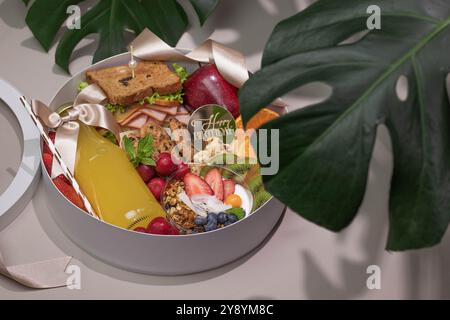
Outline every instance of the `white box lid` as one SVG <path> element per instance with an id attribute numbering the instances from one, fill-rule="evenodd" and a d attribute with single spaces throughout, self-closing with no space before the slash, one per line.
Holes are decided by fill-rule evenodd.
<path id="1" fill-rule="evenodd" d="M 22 133 L 23 141 L 23 150 L 20 164 L 18 168 L 17 172 L 12 181 L 2 194 L 0 194 L 0 230 L 12 222 L 28 203 L 31 199 L 37 186 L 40 175 L 40 159 L 41 155 L 40 146 L 40 135 L 37 129 L 19 100 L 20 92 L 6 81 L 0 78 L 0 98 L 11 110 L 17 119 Z"/>

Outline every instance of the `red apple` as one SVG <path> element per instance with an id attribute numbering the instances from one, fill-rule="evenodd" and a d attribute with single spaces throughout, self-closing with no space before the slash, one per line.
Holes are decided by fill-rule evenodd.
<path id="1" fill-rule="evenodd" d="M 198 69 L 190 75 L 184 84 L 185 100 L 186 104 L 193 110 L 207 104 L 218 104 L 226 107 L 236 119 L 239 115 L 238 89 L 226 81 L 219 72 L 215 64 L 207 64 Z"/>

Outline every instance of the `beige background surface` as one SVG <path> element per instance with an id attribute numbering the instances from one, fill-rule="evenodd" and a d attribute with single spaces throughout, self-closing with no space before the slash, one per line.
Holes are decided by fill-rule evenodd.
<path id="1" fill-rule="evenodd" d="M 182 277 L 158 277 L 135 274 L 111 267 L 88 255 L 71 242 L 54 223 L 50 215 L 50 208 L 42 192 L 38 190 L 33 200 L 12 224 L 0 232 L 0 247 L 8 264 L 17 264 L 66 255 L 74 256 L 72 263 L 81 267 L 81 291 L 62 288 L 38 291 L 25 288 L 0 275 L 0 299 L 21 299 L 28 298 L 51 299 L 99 298 L 150 299 L 241 299 L 258 298 L 279 299 L 336 298 L 389 298 L 450 298 L 450 280 L 448 273 L 450 262 L 450 240 L 448 235 L 440 246 L 418 252 L 390 253 L 383 250 L 386 240 L 388 220 L 387 204 L 391 164 L 389 140 L 384 133 L 378 142 L 371 166 L 367 195 L 356 219 L 347 230 L 337 235 L 317 227 L 288 210 L 281 224 L 270 240 L 260 249 L 234 263 L 213 271 Z M 263 46 L 276 22 L 302 9 L 311 1 L 293 0 L 225 0 L 201 30 L 186 0 L 181 0 L 190 15 L 191 27 L 178 44 L 182 47 L 192 47 L 211 37 L 245 53 L 251 70 L 258 70 Z M 54 65 L 54 47 L 48 54 L 43 51 L 24 23 L 26 11 L 20 0 L 0 0 L 0 75 L 18 88 L 26 95 L 48 102 L 69 76 Z M 4 183 L 14 172 L 14 159 L 20 156 L 19 143 L 12 127 L 5 124 L 4 119 L 10 119 L 0 104 L 0 177 Z M 325 91 L 309 85 L 286 96 L 287 101 L 296 108 L 318 101 Z M 83 42 L 75 54 L 76 58 L 71 67 L 72 73 L 90 64 L 93 50 L 92 42 L 95 36 Z M 366 268 L 374 264 L 381 266 L 381 290 L 368 290 L 366 286 Z"/>

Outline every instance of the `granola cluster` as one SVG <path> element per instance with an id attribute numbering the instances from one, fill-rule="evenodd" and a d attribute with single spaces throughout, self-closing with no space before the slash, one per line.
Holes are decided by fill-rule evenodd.
<path id="1" fill-rule="evenodd" d="M 163 193 L 163 204 L 166 211 L 169 219 L 185 230 L 182 230 L 189 233 L 198 227 L 194 222 L 195 217 L 195 213 L 182 201 L 178 198 L 178 194 L 184 191 L 184 182 L 177 180 L 171 180 Z"/>

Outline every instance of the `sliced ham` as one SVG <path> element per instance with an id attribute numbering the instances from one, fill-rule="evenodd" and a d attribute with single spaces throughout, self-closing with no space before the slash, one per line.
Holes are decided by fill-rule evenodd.
<path id="1" fill-rule="evenodd" d="M 158 121 L 162 122 L 166 118 L 167 114 L 163 112 L 158 111 L 147 108 L 143 108 L 142 110 L 141 108 L 141 112 Z"/>
<path id="2" fill-rule="evenodd" d="M 187 125 L 190 118 L 190 115 L 176 115 L 175 118 L 176 119 L 182 123 Z"/>
<path id="3" fill-rule="evenodd" d="M 142 114 L 141 110 L 137 110 L 134 112 L 126 118 L 119 122 L 117 122 L 121 125 L 125 125 L 141 115 Z"/>
<path id="4" fill-rule="evenodd" d="M 138 104 L 136 104 L 129 107 L 126 112 L 122 113 L 116 113 L 115 116 L 116 119 L 119 124 L 124 124 L 122 123 L 128 122 L 132 119 L 138 115 L 136 115 L 142 107 Z"/>
<path id="5" fill-rule="evenodd" d="M 179 106 L 177 112 L 177 114 L 182 115 L 188 115 L 189 113 L 189 111 L 183 106 Z"/>
<path id="6" fill-rule="evenodd" d="M 176 106 L 170 107 L 166 107 L 155 105 L 146 105 L 146 107 L 157 111 L 166 113 L 170 115 L 176 115 L 178 107 Z"/>
<path id="7" fill-rule="evenodd" d="M 177 101 L 173 101 L 161 100 L 155 100 L 155 104 L 160 106 L 171 107 L 177 107 L 181 104 Z"/>
<path id="8" fill-rule="evenodd" d="M 141 113 L 138 117 L 135 118 L 126 124 L 126 126 L 133 128 L 139 129 L 143 127 L 147 122 L 148 120 L 148 116 L 145 114 Z"/>

